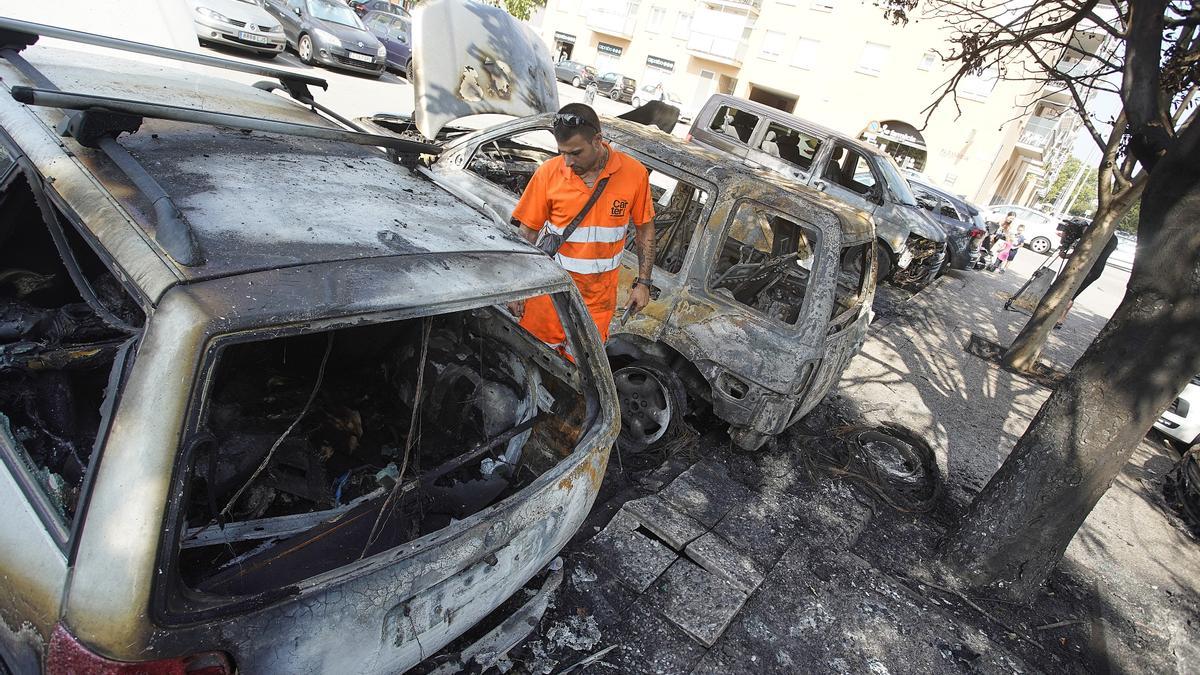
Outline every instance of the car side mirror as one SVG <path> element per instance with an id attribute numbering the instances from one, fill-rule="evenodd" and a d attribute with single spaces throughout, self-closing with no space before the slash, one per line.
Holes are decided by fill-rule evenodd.
<path id="1" fill-rule="evenodd" d="M 296 16 L 302 16 L 302 12 L 301 8 L 297 7 L 293 7 L 293 11 Z"/>

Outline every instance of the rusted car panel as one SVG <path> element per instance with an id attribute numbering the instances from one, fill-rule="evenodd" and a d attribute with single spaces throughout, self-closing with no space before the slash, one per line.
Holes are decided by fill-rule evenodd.
<path id="1" fill-rule="evenodd" d="M 396 672 L 406 669 L 460 634 L 534 576 L 573 534 L 594 501 L 618 426 L 612 376 L 583 304 L 565 272 L 516 236 L 490 228 L 490 217 L 417 170 L 390 163 L 377 151 L 271 134 L 144 120 L 139 132 L 119 140 L 178 203 L 208 255 L 202 264 L 179 265 L 157 245 L 149 202 L 100 153 L 54 131 L 63 113 L 18 105 L 4 92 L 0 94 L 0 157 L 20 160 L 20 180 L 6 183 L 0 221 L 0 505 L 11 515 L 0 527 L 0 542 L 21 540 L 0 552 L 0 570 L 11 581 L 0 595 L 0 654 L 21 673 L 56 655 L 50 633 L 69 635 L 96 657 L 135 662 L 215 652 L 229 657 L 239 672 Z M 321 125 L 329 120 L 265 91 L 161 68 L 153 81 L 204 97 L 203 105 Z M 569 363 L 524 332 L 499 308 L 512 299 L 552 294 L 566 323 L 575 361 Z M 70 64 L 89 61 L 36 46 L 23 53 L 50 76 L 119 96 L 123 62 L 112 58 L 94 73 Z M 99 430 L 62 437 L 50 404 L 82 409 Z M 1 59 L 5 87 L 29 82 Z M 332 204 L 312 187 L 335 187 L 346 206 Z M 39 255 L 13 257 L 16 244 Z M 59 229 L 66 249 L 49 243 Z"/>
<path id="2" fill-rule="evenodd" d="M 843 256 L 851 247 L 870 247 L 875 232 L 870 217 L 818 192 L 746 166 L 726 155 L 685 144 L 661 132 L 620 120 L 604 120 L 605 136 L 617 147 L 643 162 L 653 173 L 662 171 L 707 195 L 685 255 L 674 272 L 655 267 L 656 298 L 641 313 L 622 324 L 618 310 L 607 347 L 610 355 L 670 365 L 680 354 L 689 366 L 673 363 L 675 371 L 696 369 L 704 381 L 687 383 L 691 392 L 709 402 L 718 416 L 730 424 L 735 442 L 754 449 L 808 412 L 820 400 L 864 339 L 875 280 L 871 261 L 861 263 L 862 280 L 849 315 L 834 311 L 834 297 Z M 816 238 L 804 302 L 786 324 L 748 308 L 726 291 L 713 291 L 713 269 L 729 234 L 736 229 L 735 209 L 750 202 L 804 224 Z M 531 138 L 549 129 L 551 118 L 541 115 L 458 137 L 449 143 L 431 170 L 443 180 L 479 197 L 506 219 L 511 213 L 524 182 L 540 162 L 553 154 L 553 146 L 538 148 Z M 636 255 L 628 249 L 623 258 L 618 306 L 622 306 L 636 271 Z M 376 129 L 405 133 L 403 121 L 375 119 Z M 831 330 L 831 315 L 842 314 L 836 330 Z"/>
<path id="3" fill-rule="evenodd" d="M 557 84 L 548 50 L 536 33 L 525 24 L 511 21 L 505 10 L 485 4 L 439 1 L 420 4 L 413 12 L 413 59 L 415 70 L 415 124 L 426 138 L 434 139 L 444 125 L 456 119 L 481 113 L 501 113 L 517 116 L 532 115 L 558 109 Z"/>

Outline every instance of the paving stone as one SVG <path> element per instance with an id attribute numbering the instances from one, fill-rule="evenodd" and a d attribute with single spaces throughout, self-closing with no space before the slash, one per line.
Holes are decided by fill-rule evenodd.
<path id="1" fill-rule="evenodd" d="M 764 580 L 764 575 L 752 559 L 737 550 L 721 537 L 710 532 L 689 543 L 685 551 L 688 557 L 709 572 L 724 579 L 748 594 L 753 593 Z"/>
<path id="2" fill-rule="evenodd" d="M 594 615 L 603 633 L 625 621 L 625 613 L 638 597 L 638 593 L 620 581 L 611 573 L 588 558 L 576 555 L 566 561 L 566 577 L 555 603 L 561 614 Z"/>
<path id="3" fill-rule="evenodd" d="M 748 594 L 726 580 L 709 572 L 686 558 L 680 558 L 670 567 L 644 596 L 646 601 L 688 634 L 705 646 L 712 646 L 725 630 L 746 601 Z"/>
<path id="4" fill-rule="evenodd" d="M 666 544 L 677 551 L 681 550 L 690 542 L 704 534 L 708 530 L 696 520 L 678 510 L 657 495 L 653 495 L 628 502 L 623 507 L 646 528 L 662 539 Z"/>
<path id="5" fill-rule="evenodd" d="M 597 564 L 607 569 L 618 579 L 638 592 L 646 590 L 671 564 L 677 557 L 677 553 L 655 539 L 637 531 L 642 524 L 626 510 L 622 508 L 604 529 L 584 545 L 583 552 L 593 556 Z"/>
<path id="6" fill-rule="evenodd" d="M 593 666 L 586 671 L 590 673 L 605 673 L 670 675 L 688 673 L 705 654 L 704 648 L 677 626 L 670 622 L 655 610 L 640 602 L 630 607 L 623 622 L 609 631 L 605 631 L 597 650 L 613 644 L 619 645 L 602 660 L 614 668 Z"/>
<path id="7" fill-rule="evenodd" d="M 711 528 L 737 504 L 749 501 L 751 494 L 746 487 L 732 480 L 725 474 L 724 467 L 715 462 L 703 461 L 693 466 L 677 478 L 659 494 L 662 498 L 676 508 L 694 518 L 706 527 Z"/>
<path id="8" fill-rule="evenodd" d="M 773 567 L 795 538 L 804 531 L 805 504 L 791 495 L 764 489 L 753 501 L 731 510 L 712 530 L 753 561 L 764 571 Z"/>
<path id="9" fill-rule="evenodd" d="M 1033 672 L 1025 664 L 965 622 L 918 595 L 910 594 L 894 579 L 863 565 L 862 559 L 839 551 L 808 547 L 798 541 L 784 555 L 715 646 L 691 672 L 707 674 L 744 672 L 792 674 L 797 672 L 932 673 L 978 672 L 989 673 Z"/>

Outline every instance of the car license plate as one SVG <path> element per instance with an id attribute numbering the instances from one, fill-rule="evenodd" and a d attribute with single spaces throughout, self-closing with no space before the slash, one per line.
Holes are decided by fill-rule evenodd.
<path id="1" fill-rule="evenodd" d="M 269 43 L 269 39 L 265 37 L 245 32 L 239 32 L 238 36 L 240 39 L 263 44 Z"/>
<path id="2" fill-rule="evenodd" d="M 358 53 L 352 51 L 348 51 L 348 55 L 350 59 L 363 62 L 369 63 L 373 62 L 373 57 L 371 56 Z"/>
<path id="3" fill-rule="evenodd" d="M 902 269 L 907 267 L 911 263 L 913 256 L 911 250 L 905 250 L 898 260 L 897 266 Z"/>

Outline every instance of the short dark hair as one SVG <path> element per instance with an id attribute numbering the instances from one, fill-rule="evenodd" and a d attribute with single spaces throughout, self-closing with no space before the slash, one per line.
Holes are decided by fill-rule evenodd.
<path id="1" fill-rule="evenodd" d="M 590 140 L 600 133 L 601 128 L 599 118 L 595 111 L 588 105 L 581 103 L 567 103 L 558 112 L 558 116 L 573 116 L 583 123 L 574 124 L 560 123 L 557 116 L 553 128 L 553 135 L 557 141 L 562 142 L 569 140 L 573 136 L 580 135 L 584 136 L 586 140 Z"/>

